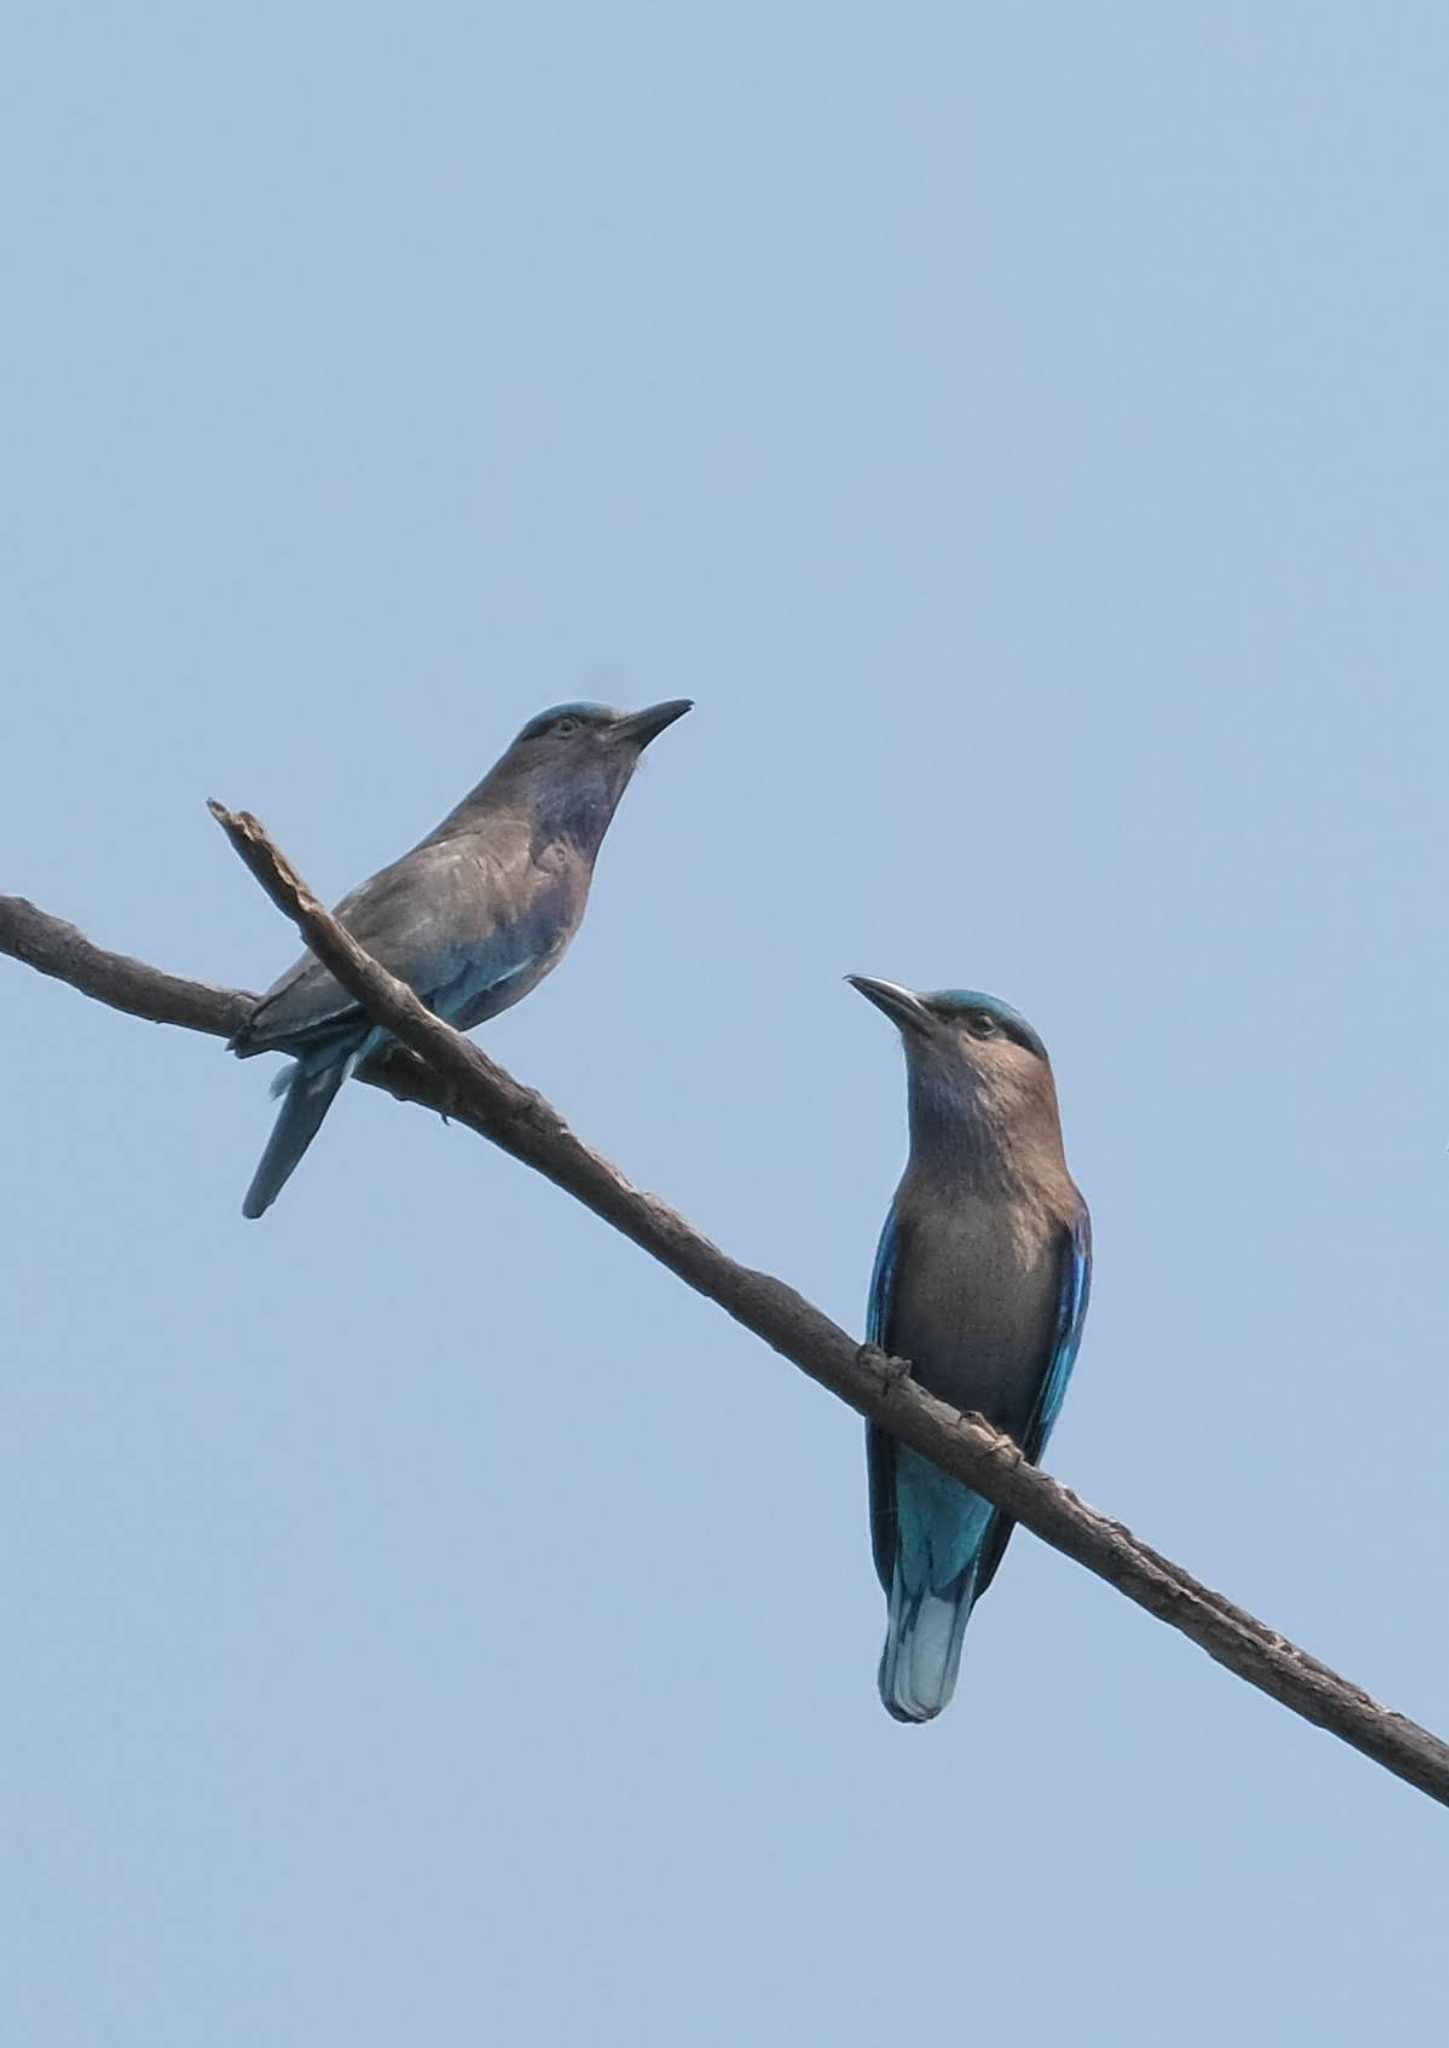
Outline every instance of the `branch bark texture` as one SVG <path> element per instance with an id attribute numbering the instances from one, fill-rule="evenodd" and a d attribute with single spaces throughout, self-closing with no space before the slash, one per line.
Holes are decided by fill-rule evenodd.
<path id="1" fill-rule="evenodd" d="M 1193 1640 L 1217 1661 L 1303 1718 L 1327 1730 L 1440 1803 L 1449 1805 L 1449 1744 L 1395 1712 L 1155 1551 L 1024 1459 L 1017 1445 L 978 1416 L 954 1412 L 911 1380 L 908 1365 L 858 1342 L 783 1281 L 735 1262 L 659 1198 L 633 1186 L 616 1166 L 584 1144 L 549 1103 L 511 1077 L 366 954 L 310 892 L 254 817 L 212 804 L 213 813 L 240 856 L 274 903 L 294 922 L 308 947 L 398 1044 L 365 1063 L 356 1078 L 463 1123 L 564 1189 L 827 1389 L 1005 1510 L 1042 1539 Z M 160 1022 L 228 1037 L 250 1012 L 253 996 L 186 981 L 96 947 L 71 926 L 16 898 L 0 897 L 0 949 L 114 1007 Z"/>

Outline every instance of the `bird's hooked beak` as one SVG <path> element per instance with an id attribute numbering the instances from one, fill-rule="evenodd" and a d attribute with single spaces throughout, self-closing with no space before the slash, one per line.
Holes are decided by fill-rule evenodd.
<path id="1" fill-rule="evenodd" d="M 612 739 L 633 744 L 640 752 L 671 725 L 693 708 L 693 700 L 679 699 L 661 703 L 622 717 L 615 722 L 609 734 Z"/>
<path id="2" fill-rule="evenodd" d="M 919 1034 L 927 1030 L 932 1022 L 932 1015 L 918 994 L 900 985 L 864 976 L 848 975 L 846 980 L 902 1030 Z"/>

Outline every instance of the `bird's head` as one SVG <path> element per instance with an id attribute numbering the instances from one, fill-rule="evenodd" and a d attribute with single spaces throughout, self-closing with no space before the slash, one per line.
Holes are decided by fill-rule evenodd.
<path id="1" fill-rule="evenodd" d="M 556 821 L 585 840 L 600 838 L 646 747 L 692 707 L 691 700 L 666 701 L 630 714 L 592 703 L 571 703 L 552 707 L 530 720 L 513 742 L 494 773 L 509 786 L 522 790 L 550 827 Z"/>
<path id="2" fill-rule="evenodd" d="M 517 736 L 510 751 L 531 764 L 564 771 L 603 760 L 627 760 L 631 767 L 651 741 L 692 708 L 692 699 L 664 702 L 630 714 L 592 703 L 570 703 L 553 707 L 533 717 Z"/>
<path id="3" fill-rule="evenodd" d="M 1046 1049 L 1039 1035 L 1021 1014 L 1000 999 L 978 991 L 960 990 L 917 992 L 891 982 L 850 975 L 849 983 L 895 1023 L 901 1034 L 913 1091 L 921 1090 L 930 1100 L 957 1098 L 1007 1109 L 1054 1092 Z"/>

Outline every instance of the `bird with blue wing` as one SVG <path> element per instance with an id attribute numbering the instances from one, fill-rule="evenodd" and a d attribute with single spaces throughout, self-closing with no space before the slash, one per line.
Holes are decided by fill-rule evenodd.
<path id="1" fill-rule="evenodd" d="M 360 945 L 455 1029 L 468 1030 L 521 1000 L 557 965 L 583 919 L 599 848 L 645 747 L 692 707 L 688 700 L 672 700 L 629 715 L 592 704 L 562 704 L 533 718 L 474 790 L 416 847 L 342 898 L 334 914 Z M 274 1085 L 283 1105 L 242 1207 L 245 1217 L 259 1218 L 270 1206 L 308 1148 L 344 1079 L 386 1039 L 326 968 L 307 953 L 262 996 L 230 1045 L 240 1058 L 273 1051 L 291 1054 L 296 1064 Z"/>
<path id="2" fill-rule="evenodd" d="M 1034 1029 L 1009 1005 L 973 990 L 918 993 L 886 981 L 851 976 L 851 984 L 898 1026 L 906 1055 L 910 1144 L 908 1162 L 881 1236 L 870 1291 L 867 1337 L 887 1353 L 908 1361 L 919 1384 L 960 1411 L 976 1411 L 1015 1439 L 1030 1462 L 1039 1459 L 1058 1414 L 1080 1343 L 1090 1284 L 1091 1234 L 1089 1212 L 1066 1167 L 1055 1085 L 1045 1047 Z M 918 1724 L 938 1716 L 953 1694 L 967 1621 L 1000 1565 L 1014 1523 L 990 1503 L 873 1424 L 867 1427 L 867 1452 L 873 1554 L 889 1611 L 879 1675 L 881 1700 L 895 1719 Z"/>

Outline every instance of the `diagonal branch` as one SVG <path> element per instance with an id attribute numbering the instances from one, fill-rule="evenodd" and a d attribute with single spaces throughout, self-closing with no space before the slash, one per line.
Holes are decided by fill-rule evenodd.
<path id="1" fill-rule="evenodd" d="M 1307 1720 L 1331 1732 L 1439 1802 L 1449 1805 L 1449 1745 L 1391 1710 L 1163 1557 L 1024 1460 L 1017 1445 L 976 1416 L 961 1416 L 912 1382 L 906 1366 L 855 1340 L 795 1291 L 770 1275 L 738 1265 L 661 1200 L 634 1187 L 615 1166 L 583 1144 L 546 1100 L 520 1085 L 366 954 L 310 893 L 254 818 L 211 807 L 244 862 L 321 961 L 400 1044 L 364 1065 L 358 1078 L 457 1119 L 559 1185 L 840 1398 L 994 1502 L 1044 1540 L 1192 1639 L 1218 1662 Z M 251 997 L 185 982 L 94 947 L 77 932 L 16 899 L 0 897 L 0 949 L 131 1013 L 228 1035 L 248 1012 Z"/>

